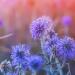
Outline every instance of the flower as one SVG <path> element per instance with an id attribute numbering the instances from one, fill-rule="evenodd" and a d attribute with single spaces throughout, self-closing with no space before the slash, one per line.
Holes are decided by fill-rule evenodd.
<path id="1" fill-rule="evenodd" d="M 57 36 L 57 33 L 55 33 L 54 29 L 48 29 L 44 32 L 43 39 L 46 40 L 44 41 L 49 40 Z"/>
<path id="2" fill-rule="evenodd" d="M 42 67 L 44 62 L 41 56 L 33 55 L 29 58 L 29 68 L 32 70 L 40 70 Z"/>
<path id="3" fill-rule="evenodd" d="M 12 50 L 11 54 L 12 64 L 14 65 L 18 65 L 24 67 L 27 65 L 27 58 L 30 54 L 30 46 L 26 44 L 19 44 L 15 46 L 12 46 Z"/>
<path id="4" fill-rule="evenodd" d="M 70 16 L 63 16 L 61 20 L 62 24 L 66 26 L 67 26 L 71 25 L 72 21 L 72 17 Z"/>
<path id="5" fill-rule="evenodd" d="M 50 56 L 55 47 L 57 50 L 56 46 L 57 48 L 57 44 L 59 40 L 59 37 L 55 34 L 52 32 L 54 34 L 49 34 L 51 35 L 48 39 L 44 41 L 43 45 L 43 49 L 45 53 L 48 53 L 46 54 Z"/>
<path id="6" fill-rule="evenodd" d="M 52 20 L 49 19 L 49 17 L 43 16 L 39 18 L 38 18 L 31 23 L 30 32 L 31 30 L 32 38 L 37 39 L 41 38 L 44 32 L 47 28 L 49 25 L 49 23 L 51 27 L 53 24 Z"/>
<path id="7" fill-rule="evenodd" d="M 65 38 L 60 39 L 59 43 L 58 44 L 58 51 L 57 55 L 58 55 L 64 59 L 67 60 L 71 60 L 75 59 L 75 41 L 71 38 L 67 36 L 63 37 Z"/>

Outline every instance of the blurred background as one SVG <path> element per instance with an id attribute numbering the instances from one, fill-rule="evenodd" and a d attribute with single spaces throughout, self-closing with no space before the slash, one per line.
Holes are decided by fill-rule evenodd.
<path id="1" fill-rule="evenodd" d="M 57 26 L 56 27 L 56 31 L 60 34 L 58 35 L 63 35 L 64 33 L 64 29 L 62 28 L 64 28 L 61 22 L 60 21 L 62 16 L 66 15 L 70 15 L 72 18 L 72 23 L 69 27 L 69 35 L 74 38 L 75 38 L 75 0 L 0 0 L 0 61 L 5 60 L 3 59 L 8 58 L 9 55 L 11 50 L 11 46 L 19 43 L 28 43 L 32 45 L 33 47 L 32 46 L 32 51 L 33 53 L 37 53 L 37 51 L 38 51 L 40 47 L 39 46 L 39 42 L 32 40 L 29 28 L 30 26 L 30 24 L 32 21 L 34 19 L 41 16 L 49 16 L 53 19 Z M 71 68 L 73 69 L 71 69 L 73 74 L 71 75 L 75 75 L 74 71 L 73 70 L 75 70 L 75 62 L 71 62 Z"/>

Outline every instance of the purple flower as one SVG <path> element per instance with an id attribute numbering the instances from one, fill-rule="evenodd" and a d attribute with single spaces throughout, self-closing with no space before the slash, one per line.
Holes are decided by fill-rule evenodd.
<path id="1" fill-rule="evenodd" d="M 60 39 L 60 42 L 58 44 L 58 51 L 57 55 L 58 55 L 62 58 L 66 59 L 67 60 L 71 60 L 75 59 L 75 41 L 71 38 L 67 36 L 63 37 L 65 38 Z"/>
<path id="2" fill-rule="evenodd" d="M 19 44 L 15 46 L 12 46 L 12 50 L 11 57 L 13 66 L 14 65 L 21 65 L 22 67 L 26 66 L 27 60 L 27 58 L 30 54 L 30 46 L 25 44 Z"/>
<path id="3" fill-rule="evenodd" d="M 41 38 L 44 32 L 47 28 L 49 24 L 52 25 L 53 25 L 52 19 L 51 21 L 49 18 L 50 17 L 43 16 L 33 21 L 31 25 L 30 29 L 32 36 L 32 38 L 37 39 Z"/>
<path id="4" fill-rule="evenodd" d="M 46 53 L 49 55 L 51 55 L 52 51 L 55 46 L 57 46 L 58 40 L 59 42 L 59 36 L 58 38 L 57 34 L 52 31 L 52 33 L 51 31 L 49 35 L 50 37 L 45 40 L 43 44 L 43 49 L 45 52 Z"/>
<path id="5" fill-rule="evenodd" d="M 71 25 L 72 21 L 72 17 L 70 16 L 63 16 L 61 20 L 61 23 L 66 26 L 67 26 Z"/>
<path id="6" fill-rule="evenodd" d="M 48 31 L 48 29 L 44 32 L 43 39 L 46 40 L 44 41 L 49 40 L 57 36 L 57 32 L 56 34 L 55 32 L 52 28 L 51 30 L 49 29 Z"/>
<path id="7" fill-rule="evenodd" d="M 30 57 L 29 60 L 29 68 L 32 70 L 40 70 L 42 67 L 44 62 L 41 56 L 34 55 Z"/>

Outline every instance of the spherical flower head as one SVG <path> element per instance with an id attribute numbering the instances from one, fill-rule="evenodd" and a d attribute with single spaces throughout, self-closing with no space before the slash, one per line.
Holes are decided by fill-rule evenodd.
<path id="1" fill-rule="evenodd" d="M 49 17 L 43 16 L 41 17 L 40 17 L 33 21 L 31 24 L 30 30 L 32 35 L 32 38 L 36 39 L 40 39 L 42 36 L 44 32 L 48 27 L 50 24 L 52 27 L 53 23 L 52 20 L 49 19 Z"/>
<path id="2" fill-rule="evenodd" d="M 74 60 L 75 58 L 75 41 L 71 38 L 67 36 L 63 37 L 65 38 L 60 39 L 60 42 L 58 44 L 58 55 L 64 59 L 67 60 Z"/>
<path id="3" fill-rule="evenodd" d="M 27 58 L 30 54 L 30 46 L 26 44 L 19 44 L 17 45 L 12 47 L 11 57 L 12 61 L 12 64 L 15 65 L 22 65 L 23 68 L 25 66 L 27 62 Z"/>
<path id="4" fill-rule="evenodd" d="M 72 21 L 72 17 L 70 16 L 63 16 L 61 20 L 61 21 L 64 26 L 68 26 L 71 25 Z"/>
<path id="5" fill-rule="evenodd" d="M 30 57 L 29 60 L 29 68 L 32 70 L 40 70 L 42 68 L 44 61 L 42 57 L 40 56 L 34 55 Z"/>
<path id="6" fill-rule="evenodd" d="M 53 37 L 48 39 L 47 41 L 46 39 L 43 45 L 43 50 L 46 52 L 44 53 L 48 53 L 46 54 L 50 56 L 55 46 L 56 49 L 57 45 L 58 41 L 59 41 L 59 37 L 57 36 L 53 36 Z"/>

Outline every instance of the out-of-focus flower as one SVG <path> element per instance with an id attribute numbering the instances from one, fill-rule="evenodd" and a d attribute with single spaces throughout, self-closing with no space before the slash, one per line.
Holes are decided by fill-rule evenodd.
<path id="1" fill-rule="evenodd" d="M 63 58 L 67 60 L 74 60 L 75 58 L 75 41 L 71 38 L 67 36 L 63 37 L 65 38 L 60 39 L 60 42 L 58 44 L 58 51 L 57 55 L 58 55 Z"/>
<path id="2" fill-rule="evenodd" d="M 27 58 L 30 54 L 30 46 L 25 44 L 19 44 L 17 45 L 12 47 L 11 57 L 12 61 L 13 66 L 14 65 L 18 65 L 23 67 L 24 69 L 26 67 L 27 63 Z"/>
<path id="3" fill-rule="evenodd" d="M 11 63 L 9 62 L 11 61 L 3 60 L 5 61 L 1 62 L 0 66 L 1 64 L 0 69 L 0 71 L 3 73 L 7 73 L 11 71 L 12 67 Z"/>
<path id="4" fill-rule="evenodd" d="M 34 55 L 30 57 L 29 60 L 29 68 L 32 70 L 38 70 L 42 69 L 44 62 L 43 58 L 40 56 Z"/>
<path id="5" fill-rule="evenodd" d="M 31 24 L 30 30 L 32 35 L 32 38 L 37 39 L 41 38 L 44 32 L 48 27 L 49 25 L 52 26 L 53 26 L 53 23 L 51 19 L 48 18 L 50 17 L 43 16 L 33 21 Z"/>
<path id="6" fill-rule="evenodd" d="M 61 20 L 61 22 L 64 26 L 68 26 L 71 25 L 72 21 L 72 17 L 70 16 L 63 16 Z"/>

